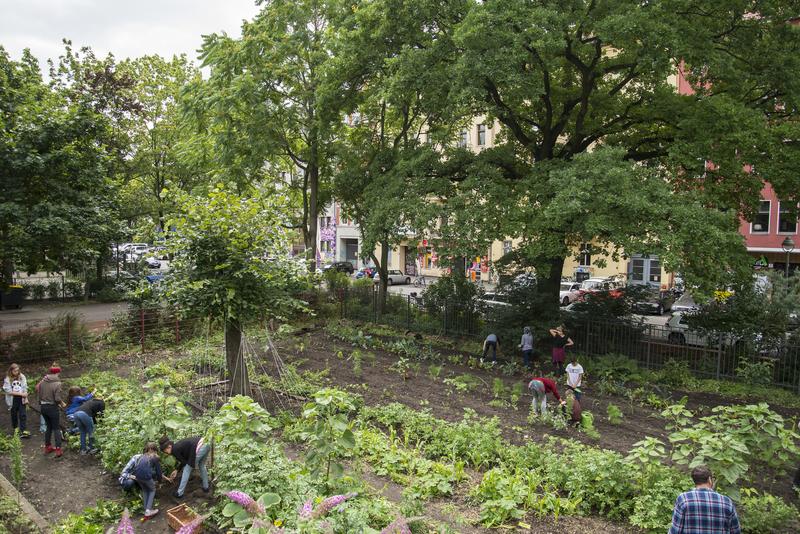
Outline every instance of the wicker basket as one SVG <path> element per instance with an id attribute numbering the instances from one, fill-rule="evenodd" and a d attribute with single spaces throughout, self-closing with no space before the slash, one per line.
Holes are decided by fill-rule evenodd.
<path id="1" fill-rule="evenodd" d="M 198 517 L 198 514 L 190 507 L 187 504 L 183 503 L 167 510 L 167 521 L 169 526 L 176 531 Z M 195 532 L 199 533 L 203 531 L 202 526 Z"/>

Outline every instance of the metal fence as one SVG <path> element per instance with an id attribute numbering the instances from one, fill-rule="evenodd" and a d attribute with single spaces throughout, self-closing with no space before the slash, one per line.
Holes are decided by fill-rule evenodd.
<path id="1" fill-rule="evenodd" d="M 692 373 L 699 377 L 722 379 L 739 379 L 737 371 L 746 364 L 765 363 L 764 372 L 772 372 L 771 381 L 774 385 L 800 392 L 800 347 L 795 340 L 776 346 L 764 347 L 755 342 L 729 334 L 703 336 L 677 332 L 669 327 L 635 321 L 607 321 L 571 317 L 564 318 L 568 332 L 574 343 L 574 350 L 594 357 L 614 353 L 630 357 L 646 369 L 659 369 L 671 361 L 684 363 Z M 378 292 L 372 288 L 349 288 L 337 292 L 335 296 L 342 318 L 385 324 L 410 331 L 443 335 L 481 338 L 491 331 L 497 333 L 506 332 L 506 346 L 516 346 L 522 329 L 508 328 L 508 323 L 525 324 L 525 321 L 509 321 L 509 316 L 513 316 L 513 308 L 504 308 L 502 323 L 494 319 L 493 310 L 477 311 L 450 304 L 434 309 L 425 306 L 422 299 L 414 295 L 388 295 L 383 313 L 378 314 Z M 548 352 L 548 334 L 540 330 L 537 345 L 539 352 Z"/>
<path id="2" fill-rule="evenodd" d="M 97 341 L 103 341 L 105 346 L 144 352 L 179 343 L 195 335 L 204 328 L 205 321 L 198 319 L 182 319 L 174 311 L 164 308 L 140 308 L 130 307 L 118 313 L 110 321 L 87 323 L 77 312 L 65 313 L 50 319 L 46 325 L 32 324 L 15 331 L 0 331 L 0 363 L 42 361 L 78 357 L 98 349 Z"/>

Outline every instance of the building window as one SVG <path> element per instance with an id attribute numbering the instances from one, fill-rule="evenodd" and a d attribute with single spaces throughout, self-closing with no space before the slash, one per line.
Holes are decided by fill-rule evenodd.
<path id="1" fill-rule="evenodd" d="M 321 229 L 327 228 L 331 226 L 332 218 L 333 217 L 327 216 L 323 216 L 319 218 L 319 224 Z"/>
<path id="2" fill-rule="evenodd" d="M 638 257 L 640 258 L 632 258 L 631 261 L 632 264 L 631 269 L 631 280 L 635 282 L 644 282 L 644 272 L 645 262 L 644 258 Z"/>
<path id="3" fill-rule="evenodd" d="M 656 284 L 660 285 L 661 281 L 661 274 L 660 259 L 654 256 L 650 258 L 649 273 L 649 283 Z"/>
<path id="4" fill-rule="evenodd" d="M 478 138 L 478 145 L 483 147 L 486 143 L 486 125 L 484 124 L 480 124 L 477 126 Z"/>
<path id="5" fill-rule="evenodd" d="M 467 146 L 468 140 L 468 132 L 465 130 L 460 132 L 457 146 L 460 148 L 464 148 Z"/>
<path id="6" fill-rule="evenodd" d="M 779 204 L 778 229 L 778 233 L 787 233 L 794 234 L 797 230 L 797 222 L 798 218 L 797 213 L 797 207 L 798 206 L 781 202 Z"/>
<path id="7" fill-rule="evenodd" d="M 503 253 L 504 255 L 509 254 L 512 250 L 512 241 L 510 240 L 504 240 L 503 243 Z"/>
<path id="8" fill-rule="evenodd" d="M 770 201 L 765 201 L 761 200 L 758 211 L 754 219 L 751 224 L 751 233 L 769 233 L 770 219 Z"/>
<path id="9" fill-rule="evenodd" d="M 590 243 L 582 243 L 580 246 L 579 261 L 579 265 L 584 266 L 591 266 Z"/>

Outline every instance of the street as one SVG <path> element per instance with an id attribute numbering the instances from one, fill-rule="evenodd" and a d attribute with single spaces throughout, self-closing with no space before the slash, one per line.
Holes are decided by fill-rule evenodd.
<path id="1" fill-rule="evenodd" d="M 41 304 L 25 305 L 21 310 L 6 310 L 0 311 L 0 332 L 5 334 L 22 330 L 28 327 L 35 328 L 42 328 L 47 326 L 49 320 L 64 312 L 71 311 L 77 312 L 90 329 L 105 326 L 116 312 L 124 311 L 127 307 L 127 303 L 93 303 L 71 302 L 73 303 Z"/>

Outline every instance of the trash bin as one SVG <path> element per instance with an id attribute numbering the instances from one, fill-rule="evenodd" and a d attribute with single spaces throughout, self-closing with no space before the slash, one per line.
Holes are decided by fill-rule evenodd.
<path id="1" fill-rule="evenodd" d="M 20 286 L 14 286 L 12 285 L 0 294 L 0 309 L 21 309 L 24 298 L 24 289 Z"/>

